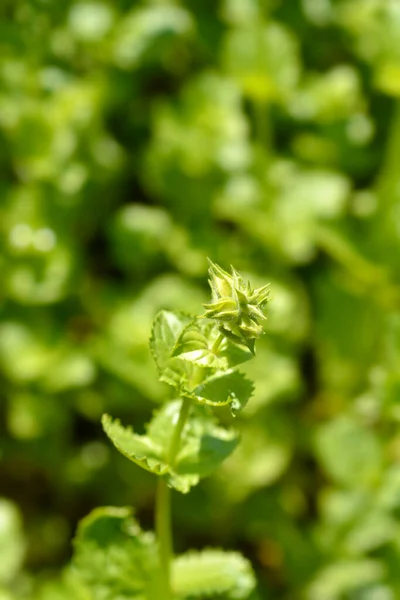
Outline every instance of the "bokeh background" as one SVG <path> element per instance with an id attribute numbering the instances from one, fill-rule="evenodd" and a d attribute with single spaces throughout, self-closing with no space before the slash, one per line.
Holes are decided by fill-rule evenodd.
<path id="1" fill-rule="evenodd" d="M 271 281 L 272 299 L 266 329 L 255 360 L 245 368 L 256 384 L 256 393 L 237 423 L 243 433 L 243 443 L 216 475 L 202 482 L 188 497 L 174 493 L 174 525 L 177 551 L 214 545 L 239 549 L 252 560 L 259 582 L 259 598 L 282 600 L 397 600 L 400 591 L 400 1 L 389 0 L 1 0 L 0 13 L 0 600 L 66 600 L 61 573 L 71 554 L 71 541 L 78 520 L 96 505 L 133 505 L 144 528 L 153 527 L 154 478 L 123 459 L 108 443 L 98 423 L 104 410 L 141 430 L 155 408 L 170 392 L 158 382 L 147 344 L 152 320 L 159 307 L 199 312 L 208 297 L 207 255 L 227 269 L 231 263 L 257 286 Z"/>

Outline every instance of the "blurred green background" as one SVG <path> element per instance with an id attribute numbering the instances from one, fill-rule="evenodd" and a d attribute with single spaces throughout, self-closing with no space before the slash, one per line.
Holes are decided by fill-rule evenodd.
<path id="1" fill-rule="evenodd" d="M 69 560 L 76 522 L 95 505 L 133 505 L 144 528 L 153 527 L 154 477 L 130 464 L 111 447 L 101 430 L 100 417 L 105 410 L 140 430 L 158 405 L 170 392 L 158 382 L 147 344 L 152 320 L 159 307 L 199 312 L 208 297 L 206 256 L 228 269 L 231 263 L 257 286 L 271 281 L 272 299 L 266 329 L 255 360 L 246 368 L 256 385 L 256 393 L 239 420 L 243 443 L 215 476 L 204 481 L 188 496 L 174 495 L 174 525 L 177 551 L 214 545 L 239 549 L 252 561 L 259 580 L 259 597 L 277 600 L 397 600 L 400 589 L 400 2 L 391 0 L 1 0 L 0 16 L 0 600 L 64 600 L 61 569 Z"/>

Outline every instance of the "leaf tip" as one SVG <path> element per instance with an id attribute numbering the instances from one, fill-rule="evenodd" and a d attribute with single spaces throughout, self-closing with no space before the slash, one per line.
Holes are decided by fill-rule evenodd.
<path id="1" fill-rule="evenodd" d="M 105 413 L 104 413 L 101 418 L 101 423 L 103 427 L 104 431 L 108 425 L 112 422 L 112 418 L 109 414 Z"/>

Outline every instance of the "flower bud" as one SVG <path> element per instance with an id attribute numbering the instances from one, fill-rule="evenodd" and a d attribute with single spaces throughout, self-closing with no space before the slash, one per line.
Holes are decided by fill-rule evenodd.
<path id="1" fill-rule="evenodd" d="M 222 333 L 237 343 L 244 344 L 253 352 L 255 339 L 259 337 L 263 332 L 262 320 L 267 319 L 262 311 L 269 299 L 269 285 L 252 290 L 249 282 L 245 283 L 237 271 L 231 266 L 231 275 L 209 260 L 210 265 L 209 272 L 210 277 L 209 282 L 212 294 L 212 302 L 204 305 L 205 309 L 204 317 L 217 320 Z"/>

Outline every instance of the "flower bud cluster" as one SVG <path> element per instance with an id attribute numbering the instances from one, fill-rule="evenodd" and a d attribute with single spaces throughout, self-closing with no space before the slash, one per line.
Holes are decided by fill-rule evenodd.
<path id="1" fill-rule="evenodd" d="M 209 276 L 209 282 L 212 293 L 212 301 L 204 305 L 205 311 L 204 317 L 217 320 L 222 333 L 237 343 L 246 345 L 254 354 L 254 342 L 263 332 L 262 321 L 266 319 L 263 310 L 269 299 L 269 285 L 256 289 L 252 289 L 249 282 L 245 283 L 239 273 L 231 266 L 231 275 L 210 260 Z"/>

